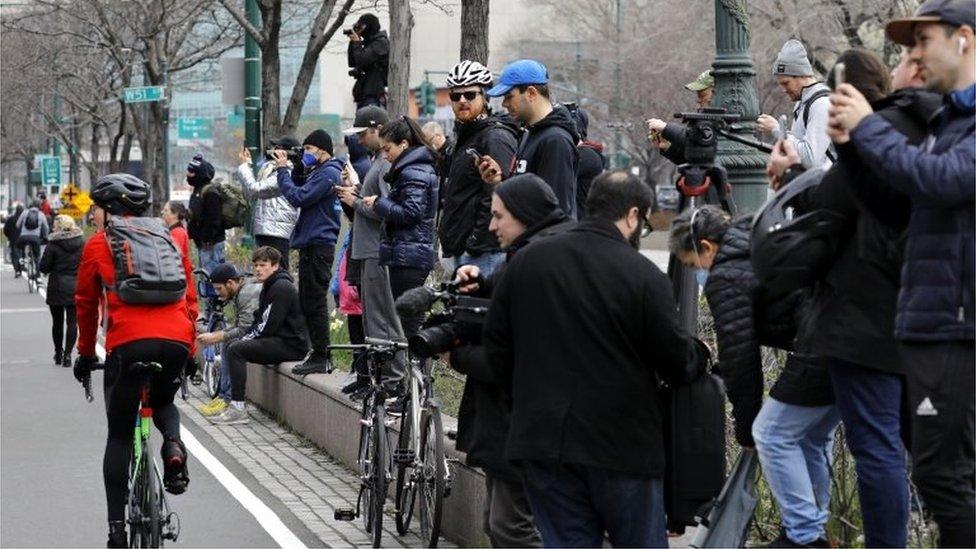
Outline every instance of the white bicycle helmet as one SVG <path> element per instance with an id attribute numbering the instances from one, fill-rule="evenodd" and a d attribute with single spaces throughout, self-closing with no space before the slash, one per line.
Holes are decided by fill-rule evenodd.
<path id="1" fill-rule="evenodd" d="M 483 65 L 476 61 L 464 60 L 454 66 L 447 77 L 446 84 L 448 88 L 472 86 L 475 85 L 486 87 L 492 86 L 492 76 L 490 71 Z"/>

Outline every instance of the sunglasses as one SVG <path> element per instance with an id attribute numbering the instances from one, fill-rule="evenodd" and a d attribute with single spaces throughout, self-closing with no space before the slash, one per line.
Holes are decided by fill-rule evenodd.
<path id="1" fill-rule="evenodd" d="M 470 102 L 476 99 L 482 93 L 479 91 L 467 91 L 463 92 L 450 92 L 449 96 L 452 102 L 459 102 L 463 96 L 463 98 Z"/>

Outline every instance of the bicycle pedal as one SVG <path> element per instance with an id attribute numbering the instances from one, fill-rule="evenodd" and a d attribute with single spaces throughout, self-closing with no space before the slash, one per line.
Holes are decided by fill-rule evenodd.
<path id="1" fill-rule="evenodd" d="M 348 508 L 341 509 L 336 509 L 334 512 L 334 519 L 338 521 L 352 521 L 356 519 L 356 514 L 355 510 Z"/>
<path id="2" fill-rule="evenodd" d="M 414 450 L 409 448 L 399 449 L 394 450 L 393 455 L 394 462 L 398 464 L 410 464 L 414 462 L 416 454 Z"/>
<path id="3" fill-rule="evenodd" d="M 179 536 L 181 530 L 179 516 L 175 513 L 169 513 L 165 521 L 165 531 L 162 535 L 163 538 L 176 542 Z"/>

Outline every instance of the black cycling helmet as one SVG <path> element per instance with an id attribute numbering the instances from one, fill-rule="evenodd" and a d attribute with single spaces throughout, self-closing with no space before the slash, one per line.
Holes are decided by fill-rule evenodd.
<path id="1" fill-rule="evenodd" d="M 793 203 L 800 193 L 820 184 L 825 172 L 820 168 L 803 173 L 779 190 L 760 210 L 753 219 L 750 242 L 752 263 L 755 274 L 763 288 L 769 292 L 781 295 L 797 289 L 808 287 L 823 277 L 832 264 L 844 230 L 845 217 L 833 210 L 819 209 L 803 213 L 796 210 Z"/>
<path id="2" fill-rule="evenodd" d="M 149 207 L 151 199 L 151 190 L 149 184 L 133 175 L 122 173 L 115 173 L 100 177 L 93 187 L 90 195 L 95 204 L 106 210 L 108 213 L 118 215 L 127 214 L 138 215 L 142 213 Z"/>

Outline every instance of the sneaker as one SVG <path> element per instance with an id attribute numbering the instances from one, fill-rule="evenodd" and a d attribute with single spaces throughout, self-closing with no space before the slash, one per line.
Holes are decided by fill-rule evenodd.
<path id="1" fill-rule="evenodd" d="M 332 372 L 333 368 L 330 357 L 317 354 L 313 352 L 304 362 L 293 368 L 292 372 L 293 374 L 302 376 L 319 373 L 328 374 Z"/>
<path id="2" fill-rule="evenodd" d="M 209 418 L 212 423 L 223 425 L 237 425 L 249 423 L 250 418 L 247 411 L 239 409 L 234 406 L 228 406 L 219 414 Z"/>
<path id="3" fill-rule="evenodd" d="M 359 377 L 357 377 L 354 381 L 344 386 L 341 390 L 343 394 L 352 394 L 357 392 L 361 389 L 369 386 L 369 380 Z"/>
<path id="4" fill-rule="evenodd" d="M 223 399 L 219 397 L 215 398 L 209 403 L 198 407 L 198 411 L 205 417 L 210 417 L 218 415 L 226 409 L 228 403 Z"/>
<path id="5" fill-rule="evenodd" d="M 129 547 L 124 521 L 109 521 L 109 532 L 106 547 L 111 548 L 124 548 Z"/>
<path id="6" fill-rule="evenodd" d="M 187 461 L 188 455 L 185 446 L 182 441 L 171 439 L 167 439 L 163 444 L 161 450 L 161 454 L 164 466 L 164 476 L 163 483 L 167 492 L 171 494 L 178 495 L 185 492 L 189 483 L 189 479 L 187 469 Z"/>
<path id="7" fill-rule="evenodd" d="M 62 356 L 63 356 L 61 364 L 64 368 L 71 367 L 72 363 L 72 351 L 65 351 Z"/>

